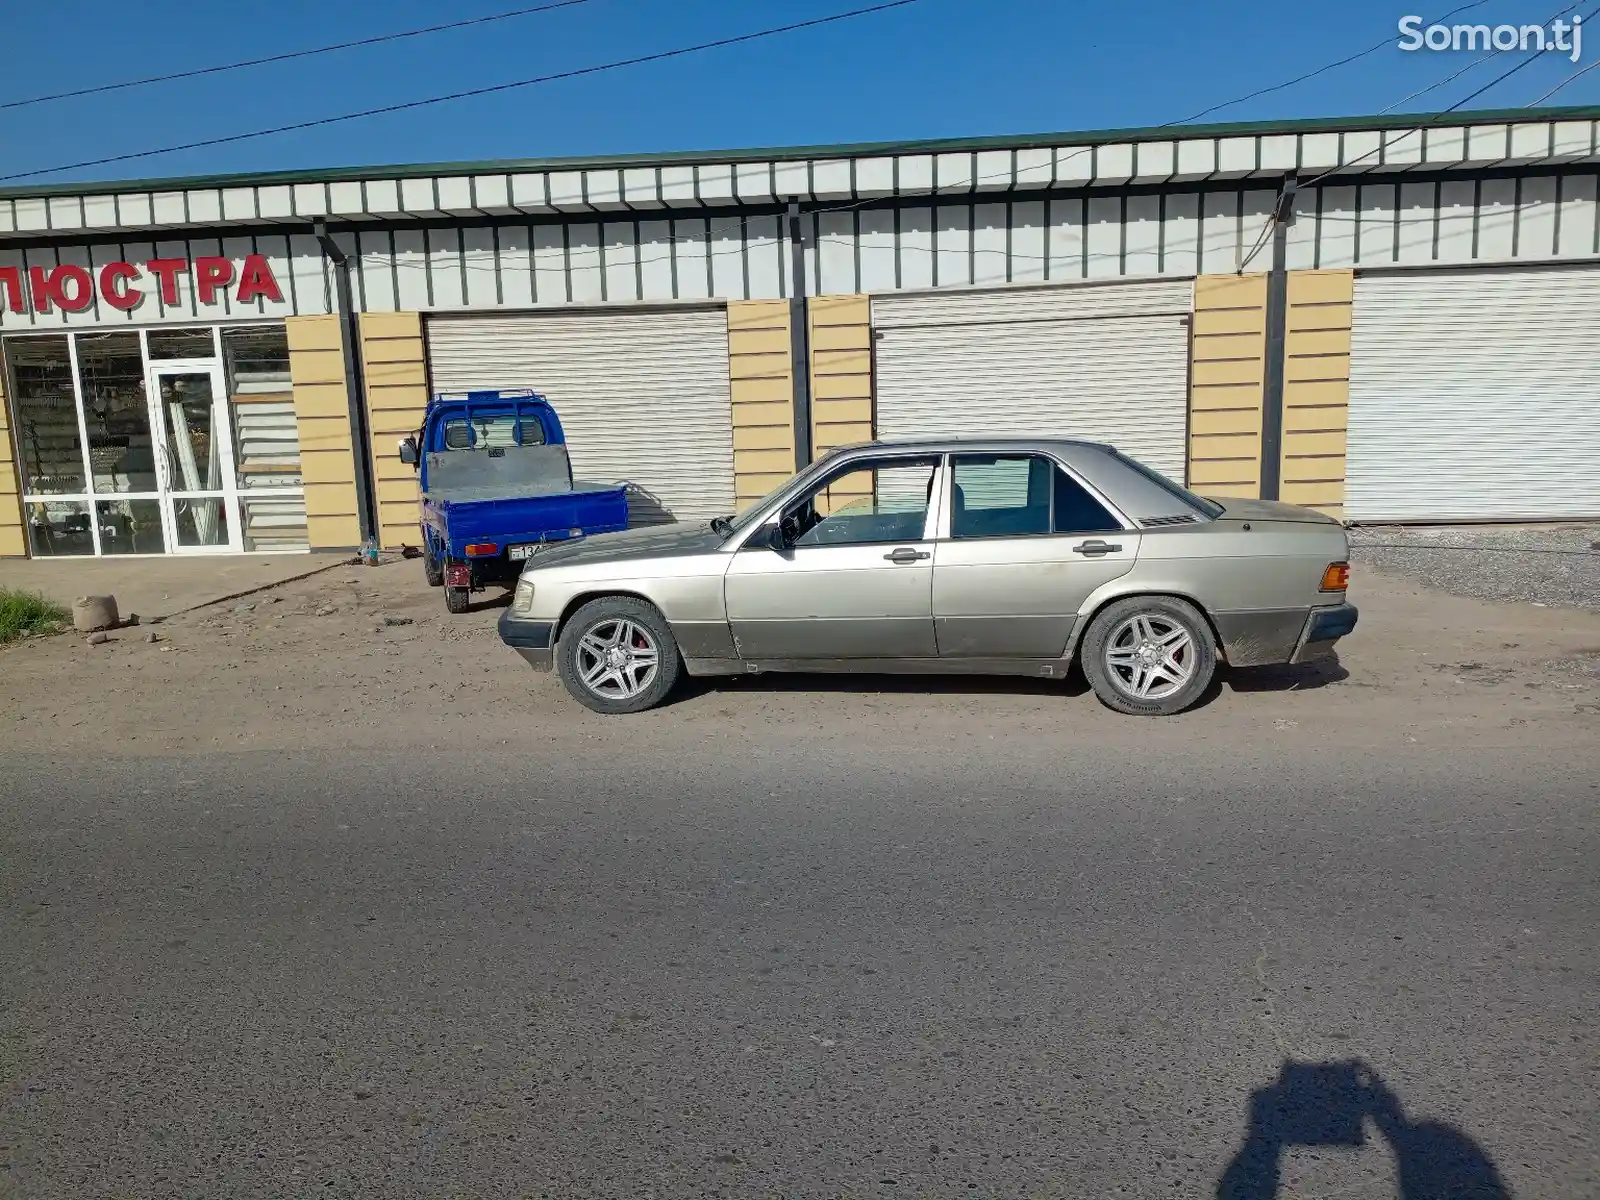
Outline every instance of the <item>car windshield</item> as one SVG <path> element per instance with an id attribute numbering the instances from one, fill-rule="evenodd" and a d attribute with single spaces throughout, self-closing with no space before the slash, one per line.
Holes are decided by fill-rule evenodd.
<path id="1" fill-rule="evenodd" d="M 749 528 L 763 510 L 779 495 L 799 479 L 814 477 L 838 453 L 834 450 L 816 460 L 802 471 L 784 481 L 763 497 L 744 508 L 737 516 L 727 519 L 726 535 L 732 536 L 743 532 Z M 720 530 L 723 518 L 719 518 L 717 526 Z"/>

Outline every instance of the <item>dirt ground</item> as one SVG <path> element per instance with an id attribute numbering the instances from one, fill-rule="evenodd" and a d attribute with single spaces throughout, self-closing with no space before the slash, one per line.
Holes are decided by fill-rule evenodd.
<path id="1" fill-rule="evenodd" d="M 804 676 L 694 681 L 664 709 L 630 718 L 598 718 L 572 701 L 554 676 L 533 672 L 498 641 L 494 626 L 504 599 L 486 592 L 473 613 L 451 617 L 414 560 L 374 566 L 343 566 L 253 597 L 116 633 L 102 646 L 72 634 L 30 640 L 0 651 L 0 738 L 16 752 L 88 751 L 117 754 L 367 746 L 388 754 L 440 746 L 603 745 L 618 736 L 692 748 L 699 739 L 745 738 L 762 727 L 801 738 L 1040 736 L 1134 743 L 1154 733 L 1215 739 L 1341 740 L 1353 745 L 1381 746 L 1442 737 L 1520 744 L 1547 739 L 1578 746 L 1600 734 L 1600 613 L 1469 600 L 1364 569 L 1351 589 L 1363 617 L 1335 663 L 1228 673 L 1201 708 L 1159 724 L 1118 716 L 1100 706 L 1080 681 Z"/>

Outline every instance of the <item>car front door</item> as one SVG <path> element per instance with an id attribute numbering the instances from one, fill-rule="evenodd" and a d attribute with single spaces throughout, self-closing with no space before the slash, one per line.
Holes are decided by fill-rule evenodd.
<path id="1" fill-rule="evenodd" d="M 774 542 L 764 526 L 736 553 L 724 579 L 727 612 L 736 647 L 744 660 L 801 660 L 937 658 L 938 651 L 933 632 L 930 522 L 935 499 L 941 495 L 941 455 L 898 456 L 847 461 L 785 507 L 779 523 L 786 536 Z"/>
<path id="2" fill-rule="evenodd" d="M 936 636 L 941 658 L 1060 658 L 1064 653 L 1078 610 L 1093 591 L 1133 569 L 1140 539 L 1088 489 L 1049 456 L 1013 452 L 951 455 L 947 534 L 936 543 L 933 573 L 933 602 Z"/>

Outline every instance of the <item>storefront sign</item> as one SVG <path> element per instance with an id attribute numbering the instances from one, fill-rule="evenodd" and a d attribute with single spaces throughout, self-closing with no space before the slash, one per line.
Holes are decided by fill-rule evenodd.
<path id="1" fill-rule="evenodd" d="M 234 260 L 224 257 L 154 258 L 140 265 L 128 262 L 112 262 L 94 269 L 67 262 L 54 267 L 33 266 L 25 269 L 15 266 L 0 267 L 0 288 L 10 311 L 23 314 L 31 309 L 36 313 L 85 311 L 93 305 L 97 291 L 102 302 L 114 309 L 130 313 L 144 302 L 147 290 L 135 285 L 144 276 L 153 281 L 165 306 L 180 305 L 180 279 L 192 278 L 194 294 L 201 305 L 214 305 L 236 284 L 235 301 L 246 305 L 262 299 L 281 303 L 283 295 L 264 254 L 247 255 L 236 272 Z"/>

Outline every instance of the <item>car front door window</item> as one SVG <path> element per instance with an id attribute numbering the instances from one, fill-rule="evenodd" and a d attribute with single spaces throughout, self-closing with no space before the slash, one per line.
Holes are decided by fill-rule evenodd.
<path id="1" fill-rule="evenodd" d="M 786 533 L 793 548 L 915 542 L 922 540 L 931 499 L 932 482 L 939 463 L 937 457 L 913 460 L 894 460 L 858 463 L 828 478 L 786 514 Z"/>

